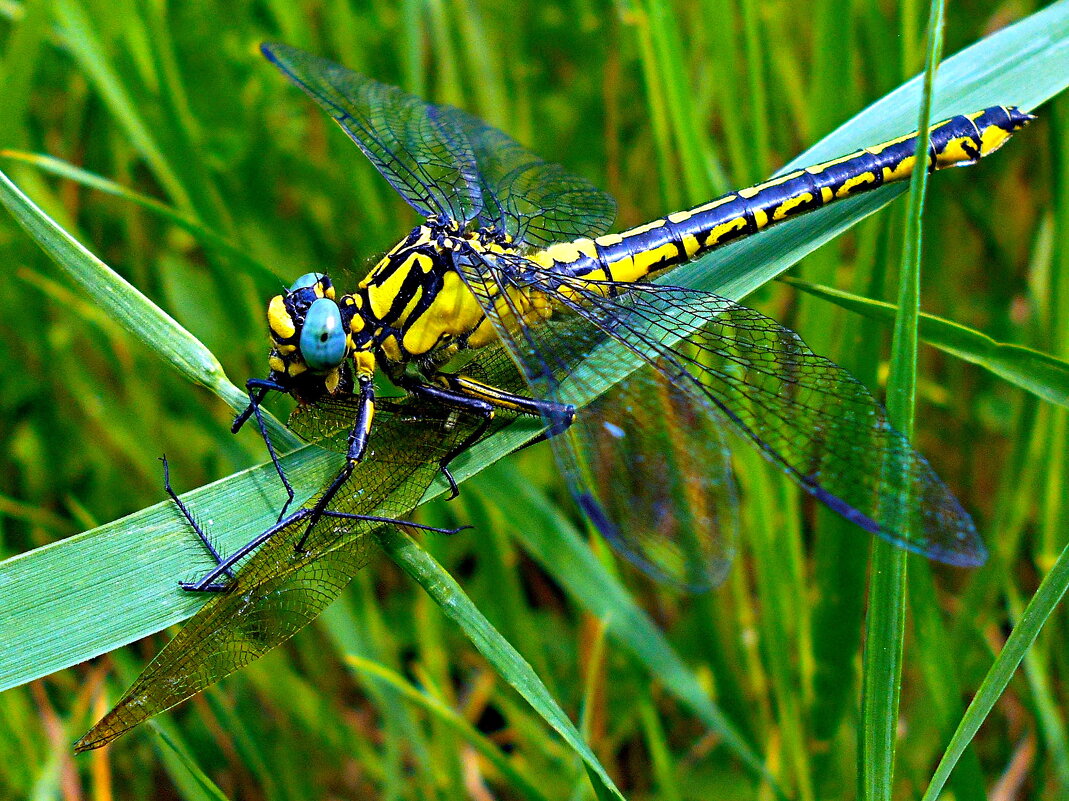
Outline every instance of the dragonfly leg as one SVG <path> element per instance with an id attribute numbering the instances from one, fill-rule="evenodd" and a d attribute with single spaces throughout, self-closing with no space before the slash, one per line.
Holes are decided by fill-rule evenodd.
<path id="1" fill-rule="evenodd" d="M 455 393 L 464 397 L 483 400 L 498 408 L 534 417 L 541 417 L 547 424 L 547 429 L 542 436 L 546 438 L 555 436 L 567 430 L 575 420 L 576 408 L 572 405 L 533 398 L 508 392 L 460 374 L 440 374 L 437 378 L 447 387 Z"/>
<path id="2" fill-rule="evenodd" d="M 439 374 L 440 385 L 413 382 L 404 387 L 414 394 L 483 416 L 483 422 L 467 437 L 440 460 L 439 466 L 451 489 L 450 501 L 459 495 L 459 488 L 448 467 L 451 461 L 482 438 L 492 421 L 497 408 L 543 418 L 550 426 L 535 442 L 560 433 L 567 429 L 574 420 L 575 410 L 573 406 L 535 399 L 510 393 L 474 380 L 462 375 Z"/>
<path id="3" fill-rule="evenodd" d="M 249 405 L 235 418 L 231 428 L 232 433 L 237 433 L 243 426 L 250 416 L 254 416 L 261 436 L 264 441 L 276 471 L 287 493 L 287 500 L 283 505 L 278 516 L 278 522 L 284 518 L 290 505 L 295 497 L 294 491 L 284 472 L 275 449 L 271 441 L 261 409 L 261 404 L 269 391 L 277 391 L 285 393 L 288 389 L 276 381 L 269 378 L 261 379 L 252 378 L 247 380 L 246 388 L 250 401 Z"/>
<path id="4" fill-rule="evenodd" d="M 347 457 L 346 462 L 335 478 L 310 511 L 310 518 L 304 533 L 296 546 L 297 551 L 303 551 L 306 542 L 314 527 L 327 512 L 327 507 L 337 493 L 347 482 L 356 466 L 362 459 L 366 450 L 374 411 L 374 384 L 371 376 L 360 376 L 359 381 L 359 409 L 352 429 L 349 435 Z"/>
<path id="5" fill-rule="evenodd" d="M 468 411 L 483 418 L 481 422 L 472 433 L 440 459 L 438 464 L 440 470 L 450 486 L 450 497 L 446 500 L 452 500 L 459 496 L 459 487 L 448 466 L 454 458 L 481 438 L 493 420 L 495 406 L 487 401 L 461 394 L 439 386 L 417 382 L 411 382 L 404 385 L 405 389 L 420 398 L 433 400 L 450 407 Z"/>
<path id="6" fill-rule="evenodd" d="M 409 521 L 386 517 L 339 512 L 331 510 L 325 510 L 322 517 L 327 517 L 390 524 L 413 528 L 423 531 L 451 536 L 464 530 L 474 528 L 470 524 L 450 529 L 425 525 Z"/>
<path id="7" fill-rule="evenodd" d="M 298 510 L 283 520 L 276 523 L 248 542 L 228 557 L 220 560 L 218 565 L 197 582 L 180 582 L 180 588 L 192 592 L 225 592 L 231 588 L 232 583 L 219 581 L 224 575 L 233 580 L 235 565 L 279 533 L 298 523 L 302 523 L 316 514 L 314 509 L 304 508 Z M 318 514 L 318 520 L 326 517 L 403 526 L 439 534 L 452 535 L 471 526 L 464 526 L 453 529 L 438 528 L 396 518 L 340 512 L 324 509 Z"/>
<path id="8" fill-rule="evenodd" d="M 198 592 L 222 592 L 230 589 L 231 584 L 227 582 L 220 582 L 219 579 L 225 575 L 233 579 L 233 568 L 238 562 L 283 530 L 307 517 L 313 512 L 309 509 L 301 509 L 284 519 L 277 522 L 226 558 L 220 561 L 217 567 L 212 570 L 197 582 L 180 582 L 180 586 L 183 590 Z"/>
<path id="9" fill-rule="evenodd" d="M 165 455 L 160 457 L 163 467 L 164 488 L 166 493 L 179 510 L 189 526 L 193 529 L 201 543 L 217 565 L 222 564 L 224 560 L 206 532 L 195 519 L 189 509 L 173 489 L 169 479 L 169 463 Z M 227 575 L 233 577 L 230 571 L 226 571 Z"/>

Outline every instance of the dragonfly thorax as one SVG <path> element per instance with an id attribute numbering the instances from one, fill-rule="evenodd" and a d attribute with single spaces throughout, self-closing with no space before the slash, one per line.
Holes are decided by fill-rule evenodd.
<path id="1" fill-rule="evenodd" d="M 479 347 L 493 340 L 493 331 L 479 304 L 455 268 L 454 259 L 478 257 L 481 253 L 501 254 L 515 252 L 507 236 L 488 230 L 465 231 L 455 223 L 434 218 L 414 229 L 381 259 L 362 281 L 353 296 L 355 312 L 351 320 L 350 329 L 356 349 L 367 348 L 375 352 L 380 362 L 397 365 L 416 360 L 441 360 L 450 353 L 463 348 Z"/>
<path id="2" fill-rule="evenodd" d="M 325 394 L 346 391 L 353 386 L 353 373 L 372 373 L 377 363 L 393 375 L 396 368 L 410 362 L 442 362 L 460 349 L 481 347 L 495 340 L 495 333 L 479 304 L 454 267 L 455 258 L 478 258 L 480 254 L 506 254 L 516 252 L 506 235 L 487 230 L 465 231 L 454 223 L 432 219 L 412 231 L 380 259 L 352 293 L 338 297 L 331 279 L 322 273 L 310 273 L 298 279 L 286 292 L 271 299 L 267 315 L 273 347 L 269 361 L 273 379 L 289 388 L 299 398 L 308 402 Z"/>

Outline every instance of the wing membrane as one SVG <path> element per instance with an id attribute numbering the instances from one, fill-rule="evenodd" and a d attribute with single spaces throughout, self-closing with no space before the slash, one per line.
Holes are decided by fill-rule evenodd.
<path id="1" fill-rule="evenodd" d="M 986 554 L 971 519 L 925 460 L 887 420 L 886 413 L 863 385 L 834 363 L 813 353 L 795 333 L 753 310 L 710 293 L 668 286 L 585 281 L 545 272 L 535 265 L 513 259 L 512 263 L 488 262 L 469 270 L 477 296 L 481 291 L 507 346 L 537 393 L 582 406 L 606 388 L 652 367 L 668 385 L 687 395 L 716 423 L 727 422 L 813 496 L 858 525 L 901 546 L 952 565 L 982 564 Z M 546 292 L 589 332 L 573 345 L 563 341 L 543 342 L 533 327 L 518 326 L 513 320 L 524 311 L 499 299 L 509 287 Z M 579 367 L 565 377 L 558 368 L 573 348 L 584 355 Z"/>
<path id="2" fill-rule="evenodd" d="M 343 590 L 367 560 L 370 536 L 384 524 L 324 517 L 311 534 L 302 553 L 294 549 L 305 527 L 298 522 L 279 532 L 242 563 L 230 591 L 214 596 L 162 650 L 115 706 L 75 747 L 79 750 L 101 746 L 146 719 L 173 706 L 250 663 L 290 637 L 319 615 Z M 334 511 L 405 519 L 410 515 L 438 470 L 437 461 L 475 428 L 477 421 L 469 416 L 418 403 L 380 401 L 367 457 L 357 468 L 347 486 L 335 497 Z M 290 425 L 304 437 L 330 439 L 351 428 L 356 406 L 347 399 L 326 399 L 296 411 Z"/>
<path id="3" fill-rule="evenodd" d="M 545 162 L 499 130 L 454 107 L 431 104 L 400 89 L 373 80 L 330 61 L 283 44 L 263 44 L 263 54 L 322 107 L 340 125 L 403 198 L 424 216 L 439 215 L 463 225 L 473 220 L 533 245 L 545 245 L 582 236 L 594 236 L 607 230 L 615 218 L 616 206 L 612 197 L 558 165 Z"/>
<path id="4" fill-rule="evenodd" d="M 345 131 L 368 157 L 376 168 L 414 209 L 426 216 L 440 215 L 462 224 L 474 219 L 482 209 L 481 193 L 474 152 L 464 132 L 458 128 L 450 115 L 443 114 L 434 106 L 396 87 L 380 83 L 330 61 L 284 44 L 268 43 L 261 46 L 263 54 L 325 110 Z"/>
<path id="5" fill-rule="evenodd" d="M 465 133 L 473 148 L 484 203 L 480 223 L 511 235 L 514 241 L 543 246 L 584 236 L 593 237 L 607 231 L 615 219 L 616 204 L 613 198 L 584 179 L 568 172 L 558 164 L 546 162 L 497 129 L 461 110 L 447 106 L 439 106 L 441 114 Z"/>
<path id="6" fill-rule="evenodd" d="M 578 504 L 613 547 L 653 577 L 695 590 L 718 584 L 725 577 L 733 555 L 738 523 L 734 479 L 720 415 L 707 404 L 669 379 L 671 370 L 655 356 L 644 358 L 632 353 L 606 350 L 606 334 L 579 315 L 561 315 L 531 327 L 514 323 L 524 314 L 523 297 L 516 293 L 526 269 L 522 259 L 507 265 L 478 261 L 457 264 L 465 280 L 488 311 L 501 338 L 535 396 L 583 407 L 572 426 L 549 440 Z M 499 363 L 480 359 L 466 372 L 490 383 L 509 373 Z M 616 381 L 624 373 L 628 381 Z"/>

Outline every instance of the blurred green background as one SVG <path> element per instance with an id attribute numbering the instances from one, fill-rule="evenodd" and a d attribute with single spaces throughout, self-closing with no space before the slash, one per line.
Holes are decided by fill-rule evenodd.
<path id="1" fill-rule="evenodd" d="M 922 68 L 926 6 L 868 0 L 645 2 L 227 2 L 140 0 L 0 0 L 0 169 L 63 227 L 207 345 L 236 384 L 265 372 L 264 302 L 308 270 L 365 269 L 417 221 L 348 139 L 258 55 L 260 40 L 287 41 L 429 98 L 462 106 L 616 195 L 623 228 L 764 177 Z M 741 455 L 745 531 L 736 565 L 722 589 L 693 598 L 653 584 L 592 540 L 591 545 L 667 637 L 627 644 L 562 585 L 551 554 L 531 557 L 530 531 L 586 532 L 544 445 L 503 460 L 465 483 L 459 501 L 424 505 L 421 523 L 476 526 L 456 537 L 422 539 L 483 612 L 532 665 L 628 798 L 774 798 L 714 724 L 671 690 L 687 683 L 651 669 L 636 648 L 691 671 L 691 685 L 713 701 L 786 797 L 854 798 L 858 783 L 859 675 L 869 538 L 823 511 L 808 508 L 785 481 L 749 454 Z M 73 760 L 69 747 L 166 640 L 162 633 L 106 657 L 0 693 L 0 798 L 429 798 L 586 798 L 592 793 L 581 763 L 410 580 L 379 556 L 323 618 L 262 661 L 162 718 L 166 740 L 144 727 L 103 752 Z M 255 432 L 229 435 L 230 410 L 216 396 L 188 382 L 87 298 L 4 212 L 0 212 L 0 547 L 7 558 L 161 501 L 160 453 L 167 453 L 178 489 L 190 489 L 264 460 Z M 979 571 L 933 569 L 911 557 L 913 615 L 907 635 L 894 798 L 920 796 L 968 700 L 1066 540 L 1066 411 L 932 347 L 922 349 L 915 440 L 976 519 L 993 559 Z M 1000 339 L 1069 357 L 1068 107 L 1062 99 L 992 160 L 932 178 L 925 218 L 923 308 Z M 1055 798 L 1069 795 L 1069 748 L 1065 739 L 1066 617 L 1057 611 L 950 780 L 955 798 Z M 774 282 L 748 299 L 880 392 L 890 330 Z M 791 275 L 893 301 L 906 204 L 900 201 L 805 260 Z M 968 0 L 952 5 L 945 35 L 948 54 L 1036 10 L 1032 2 Z M 27 164 L 24 152 L 49 154 L 163 203 L 188 223 Z M 234 251 L 205 240 L 204 228 L 233 244 Z M 271 407 L 283 419 L 292 403 L 282 398 Z"/>

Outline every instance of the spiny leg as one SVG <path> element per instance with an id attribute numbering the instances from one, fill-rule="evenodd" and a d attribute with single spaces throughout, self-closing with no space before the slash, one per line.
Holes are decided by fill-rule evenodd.
<path id="1" fill-rule="evenodd" d="M 348 481 L 357 464 L 362 460 L 367 447 L 374 411 L 374 391 L 373 376 L 367 375 L 359 377 L 359 407 L 353 427 L 349 435 L 346 463 L 326 490 L 320 497 L 311 511 L 310 519 L 304 533 L 296 546 L 297 551 L 304 551 L 304 546 L 314 527 L 327 512 L 327 507 L 337 493 Z"/>
<path id="2" fill-rule="evenodd" d="M 164 481 L 164 490 L 180 511 L 188 524 L 194 531 L 202 544 L 218 566 L 222 565 L 225 561 L 213 544 L 207 534 L 195 519 L 190 511 L 171 486 L 169 478 L 169 462 L 164 454 L 160 459 L 163 465 Z M 223 571 L 229 578 L 233 578 L 233 572 L 228 568 Z"/>
<path id="3" fill-rule="evenodd" d="M 494 418 L 494 407 L 491 403 L 454 392 L 437 386 L 416 382 L 412 382 L 404 387 L 415 396 L 425 399 L 431 399 L 450 407 L 468 411 L 483 419 L 475 430 L 439 460 L 438 465 L 450 488 L 450 496 L 446 500 L 452 500 L 459 496 L 459 487 L 448 466 L 453 459 L 480 439 L 485 433 Z"/>
<path id="4" fill-rule="evenodd" d="M 233 584 L 218 582 L 224 575 L 232 579 L 234 575 L 233 570 L 236 564 L 281 532 L 298 523 L 302 523 L 313 515 L 314 509 L 304 508 L 298 510 L 283 520 L 276 523 L 252 539 L 228 557 L 221 560 L 218 565 L 197 582 L 180 582 L 181 589 L 193 592 L 224 592 L 230 589 Z M 388 517 L 322 510 L 319 515 L 319 520 L 325 517 L 408 527 L 428 532 L 451 536 L 471 526 L 464 526 L 449 529 L 424 525 L 411 521 Z"/>
<path id="5" fill-rule="evenodd" d="M 275 449 L 271 441 L 264 417 L 261 410 L 261 405 L 268 391 L 288 392 L 287 388 L 277 382 L 270 379 L 261 379 L 251 378 L 246 381 L 246 390 L 250 400 L 249 405 L 235 418 L 230 431 L 235 434 L 241 429 L 250 416 L 254 416 L 261 436 L 264 441 L 275 469 L 287 493 L 287 500 L 283 505 L 278 516 L 278 521 L 282 520 L 295 497 L 295 493 L 285 474 Z"/>

